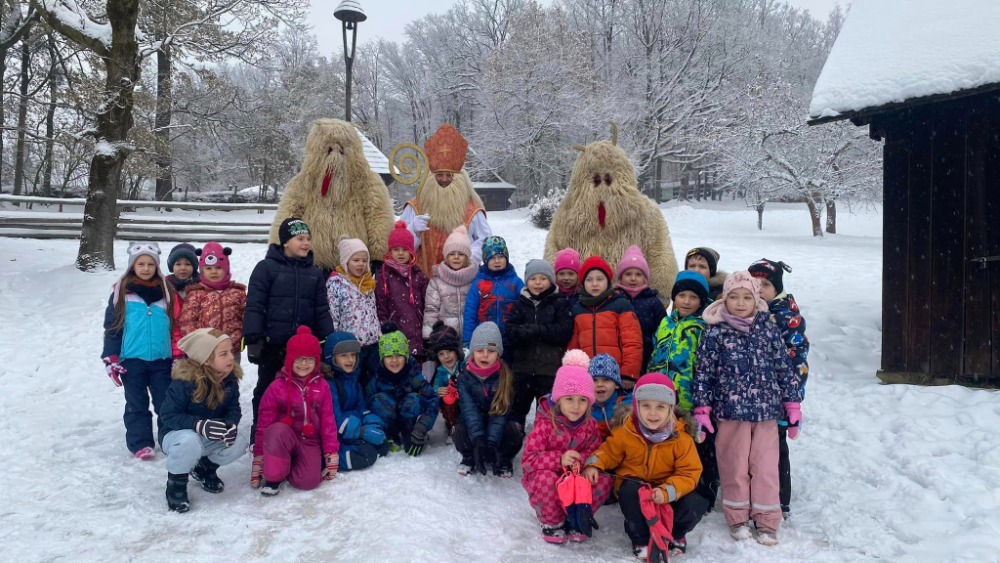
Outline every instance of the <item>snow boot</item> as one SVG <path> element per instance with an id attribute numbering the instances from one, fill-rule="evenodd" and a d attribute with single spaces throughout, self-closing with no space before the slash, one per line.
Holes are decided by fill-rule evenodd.
<path id="1" fill-rule="evenodd" d="M 169 510 L 180 513 L 187 512 L 190 508 L 190 504 L 187 492 L 188 478 L 188 474 L 176 474 L 168 473 L 168 477 L 167 481 L 165 494 Z"/>
<path id="2" fill-rule="evenodd" d="M 757 533 L 757 537 L 756 539 L 759 544 L 765 546 L 774 546 L 778 544 L 778 538 L 777 540 L 776 530 L 764 526 L 756 525 Z"/>
<path id="3" fill-rule="evenodd" d="M 506 479 L 513 478 L 513 463 L 511 459 L 501 459 L 494 467 L 494 476 Z"/>
<path id="4" fill-rule="evenodd" d="M 211 493 L 221 493 L 224 489 L 224 482 L 218 477 L 217 472 L 219 465 L 210 461 L 208 457 L 202 457 L 197 465 L 190 471 L 190 477 L 197 482 L 199 482 L 204 490 Z"/>
<path id="5" fill-rule="evenodd" d="M 669 549 L 670 555 L 674 556 L 679 555 L 686 553 L 687 543 L 685 538 L 679 538 L 671 541 L 669 545 Z"/>
<path id="6" fill-rule="evenodd" d="M 730 526 L 730 534 L 733 539 L 739 541 L 750 539 L 752 536 L 752 532 L 748 521 L 743 523 Z"/>
<path id="7" fill-rule="evenodd" d="M 564 528 L 564 524 L 561 523 L 557 525 L 551 525 L 541 524 L 542 539 L 548 543 L 557 544 L 562 544 L 566 542 L 566 534 Z"/>
<path id="8" fill-rule="evenodd" d="M 283 481 L 272 482 L 270 481 L 265 481 L 265 483 L 261 486 L 260 491 L 262 495 L 267 496 L 274 496 L 278 494 L 281 485 Z"/>

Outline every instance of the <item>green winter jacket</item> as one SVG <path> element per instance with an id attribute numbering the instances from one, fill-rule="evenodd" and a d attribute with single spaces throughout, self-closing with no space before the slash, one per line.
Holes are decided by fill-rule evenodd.
<path id="1" fill-rule="evenodd" d="M 654 336 L 654 348 L 647 371 L 666 374 L 673 380 L 677 394 L 677 406 L 684 414 L 692 409 L 691 392 L 691 384 L 696 360 L 695 355 L 706 324 L 699 313 L 682 318 L 674 311 L 662 320 Z"/>

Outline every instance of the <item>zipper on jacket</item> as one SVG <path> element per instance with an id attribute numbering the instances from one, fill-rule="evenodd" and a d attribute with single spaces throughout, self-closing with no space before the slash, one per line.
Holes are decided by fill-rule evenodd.
<path id="1" fill-rule="evenodd" d="M 300 299 L 299 288 L 300 284 L 299 277 L 299 269 L 297 265 L 292 265 L 295 273 L 295 306 L 293 312 L 293 320 L 292 337 L 296 334 L 297 327 L 299 326 L 298 321 L 299 297 Z"/>
<path id="2" fill-rule="evenodd" d="M 598 355 L 596 334 L 597 325 L 596 321 L 597 313 L 597 308 L 593 309 L 592 322 L 592 338 L 593 356 Z"/>

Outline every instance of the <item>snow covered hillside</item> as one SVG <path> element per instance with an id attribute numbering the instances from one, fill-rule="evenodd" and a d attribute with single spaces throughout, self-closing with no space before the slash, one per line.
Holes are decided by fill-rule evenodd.
<path id="1" fill-rule="evenodd" d="M 422 458 L 395 453 L 368 471 L 344 475 L 310 493 L 284 488 L 279 496 L 267 499 L 248 487 L 249 456 L 219 471 L 228 488 L 213 496 L 191 483 L 192 512 L 168 513 L 164 498 L 165 472 L 162 455 L 154 462 L 133 462 L 124 444 L 122 392 L 107 379 L 100 361 L 102 313 L 116 273 L 83 274 L 73 268 L 77 242 L 1 239 L 0 248 L 0 454 L 4 467 L 0 496 L 0 559 L 7 561 L 163 561 L 195 558 L 200 561 L 633 561 L 617 506 L 604 507 L 596 516 L 601 528 L 592 541 L 579 545 L 544 545 L 517 471 L 514 480 L 457 476 L 458 452 L 444 444 L 440 422 Z M 1000 548 L 1000 397 L 996 392 L 952 387 L 883 386 L 876 379 L 880 341 L 881 217 L 873 212 L 839 216 L 841 235 L 814 239 L 803 206 L 769 206 L 762 233 L 755 228 L 755 214 L 739 206 L 696 207 L 672 204 L 664 208 L 678 257 L 691 247 L 704 244 L 720 251 L 722 270 L 740 269 L 761 257 L 784 260 L 794 268 L 784 283 L 803 309 L 813 347 L 802 437 L 791 443 L 793 482 L 792 517 L 779 532 L 780 545 L 771 548 L 730 539 L 720 512 L 710 513 L 689 536 L 687 563 L 790 561 L 997 561 Z M 542 255 L 545 233 L 524 220 L 524 211 L 490 213 L 493 231 L 506 237 L 516 268 Z M 263 245 L 233 244 L 233 278 L 244 282 L 264 252 Z M 244 361 L 243 406 L 249 413 L 256 368 Z M 116 244 L 119 267 L 125 263 L 125 242 Z"/>

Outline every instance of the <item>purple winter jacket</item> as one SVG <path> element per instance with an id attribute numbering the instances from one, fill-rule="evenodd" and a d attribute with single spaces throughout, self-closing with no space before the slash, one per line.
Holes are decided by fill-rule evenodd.
<path id="1" fill-rule="evenodd" d="M 403 275 L 392 260 L 386 260 L 376 278 L 375 292 L 378 317 L 380 324 L 389 321 L 394 322 L 408 339 L 411 355 L 423 356 L 423 347 L 422 330 L 426 290 L 429 282 L 423 272 L 412 262 L 407 275 Z"/>

